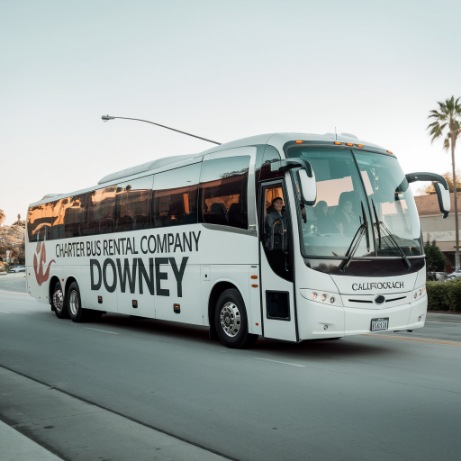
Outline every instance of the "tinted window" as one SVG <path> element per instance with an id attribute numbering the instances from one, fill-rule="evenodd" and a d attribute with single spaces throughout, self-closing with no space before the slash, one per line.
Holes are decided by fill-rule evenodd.
<path id="1" fill-rule="evenodd" d="M 29 208 L 28 213 L 28 235 L 30 241 L 46 240 L 77 236 L 82 235 L 83 230 L 87 227 L 87 204 L 91 196 L 90 192 L 73 196 L 50 202 Z"/>
<path id="2" fill-rule="evenodd" d="M 95 190 L 89 194 L 89 199 L 87 203 L 87 216 L 86 223 L 81 228 L 81 235 L 93 235 L 103 233 L 109 233 L 114 231 L 115 225 L 115 208 L 116 186 L 109 186 L 104 188 Z"/>
<path id="3" fill-rule="evenodd" d="M 54 212 L 54 206 L 55 202 L 48 203 L 29 208 L 28 213 L 28 226 L 29 240 L 33 240 L 35 241 L 47 239 L 51 238 L 51 227 L 55 219 Z"/>
<path id="4" fill-rule="evenodd" d="M 197 223 L 197 194 L 201 163 L 198 163 L 193 165 L 164 172 L 155 175 L 154 180 L 153 209 L 153 219 L 155 227 L 172 226 L 186 224 Z"/>
<path id="5" fill-rule="evenodd" d="M 248 228 L 247 203 L 247 188 L 249 159 L 248 155 L 239 157 L 209 160 L 203 163 L 200 188 L 200 222 L 218 224 L 241 228 Z"/>
<path id="6" fill-rule="evenodd" d="M 81 229 L 86 225 L 87 219 L 86 217 L 87 213 L 87 204 L 90 198 L 91 193 L 87 193 L 83 194 L 80 194 L 69 197 L 68 201 L 65 205 L 64 214 L 64 228 L 66 237 L 72 237 L 81 235 Z"/>
<path id="7" fill-rule="evenodd" d="M 134 229 L 152 228 L 150 209 L 151 210 L 152 187 L 153 177 L 150 176 L 129 181 L 118 185 L 117 190 L 116 223 L 116 231 L 126 231 Z"/>

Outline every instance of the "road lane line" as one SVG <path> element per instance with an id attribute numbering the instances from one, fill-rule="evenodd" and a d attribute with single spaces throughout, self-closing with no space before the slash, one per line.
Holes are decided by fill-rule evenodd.
<path id="1" fill-rule="evenodd" d="M 258 357 L 256 357 L 257 359 L 267 361 L 276 363 L 281 364 L 297 367 L 304 368 L 305 366 L 306 365 L 292 363 L 290 362 L 279 361 L 275 360 Z"/>
<path id="2" fill-rule="evenodd" d="M 100 332 L 107 333 L 117 335 L 121 334 L 117 332 L 114 332 L 107 330 L 92 328 L 88 327 L 84 327 L 85 329 Z"/>

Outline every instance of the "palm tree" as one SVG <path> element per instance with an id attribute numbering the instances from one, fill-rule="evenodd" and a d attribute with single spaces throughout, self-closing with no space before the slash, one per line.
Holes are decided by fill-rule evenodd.
<path id="1" fill-rule="evenodd" d="M 450 98 L 443 102 L 438 102 L 439 109 L 430 111 L 429 118 L 435 120 L 426 127 L 430 132 L 432 142 L 440 137 L 445 136 L 443 140 L 443 146 L 446 151 L 451 148 L 453 184 L 457 185 L 456 176 L 455 154 L 456 142 L 458 137 L 461 132 L 461 106 L 459 102 L 459 97 L 455 100 L 454 95 Z M 460 267 L 459 248 L 459 227 L 458 218 L 457 195 L 457 187 L 454 187 L 454 194 L 455 231 L 455 268 L 457 271 Z"/>

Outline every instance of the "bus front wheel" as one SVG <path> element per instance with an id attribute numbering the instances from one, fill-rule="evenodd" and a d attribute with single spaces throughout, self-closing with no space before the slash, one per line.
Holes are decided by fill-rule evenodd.
<path id="1" fill-rule="evenodd" d="M 57 281 L 54 286 L 51 303 L 52 309 L 57 317 L 61 319 L 70 317 L 64 301 L 64 297 L 61 285 L 59 281 Z"/>
<path id="2" fill-rule="evenodd" d="M 233 348 L 245 348 L 250 346 L 256 342 L 257 336 L 248 332 L 248 322 L 244 302 L 238 290 L 234 289 L 226 289 L 219 297 L 216 306 L 214 317 L 215 326 L 219 339 L 226 347 Z"/>

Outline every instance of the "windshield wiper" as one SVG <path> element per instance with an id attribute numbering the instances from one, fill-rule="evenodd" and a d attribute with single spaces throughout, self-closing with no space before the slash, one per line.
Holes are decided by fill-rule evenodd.
<path id="1" fill-rule="evenodd" d="M 345 255 L 345 259 L 341 263 L 339 266 L 339 270 L 343 272 L 347 269 L 351 262 L 359 246 L 364 234 L 366 234 L 367 253 L 370 251 L 370 242 L 368 230 L 368 223 L 365 212 L 363 202 L 361 202 L 362 214 L 361 220 L 363 220 L 356 232 L 348 249 Z"/>
<path id="2" fill-rule="evenodd" d="M 395 249 L 399 255 L 406 264 L 407 268 L 411 268 L 411 263 L 405 253 L 392 234 L 392 233 L 382 221 L 378 217 L 377 212 L 374 201 L 371 199 L 375 220 L 375 225 L 377 230 L 378 236 L 378 245 L 379 249 L 382 249 L 382 243 L 381 230 L 384 230 L 387 235 L 388 239 L 392 244 Z"/>
<path id="3" fill-rule="evenodd" d="M 366 237 L 367 253 L 371 252 L 370 251 L 370 239 L 368 231 L 368 223 L 364 207 L 363 202 L 361 202 L 361 206 L 363 219 L 363 224 L 365 227 L 366 233 Z"/>

